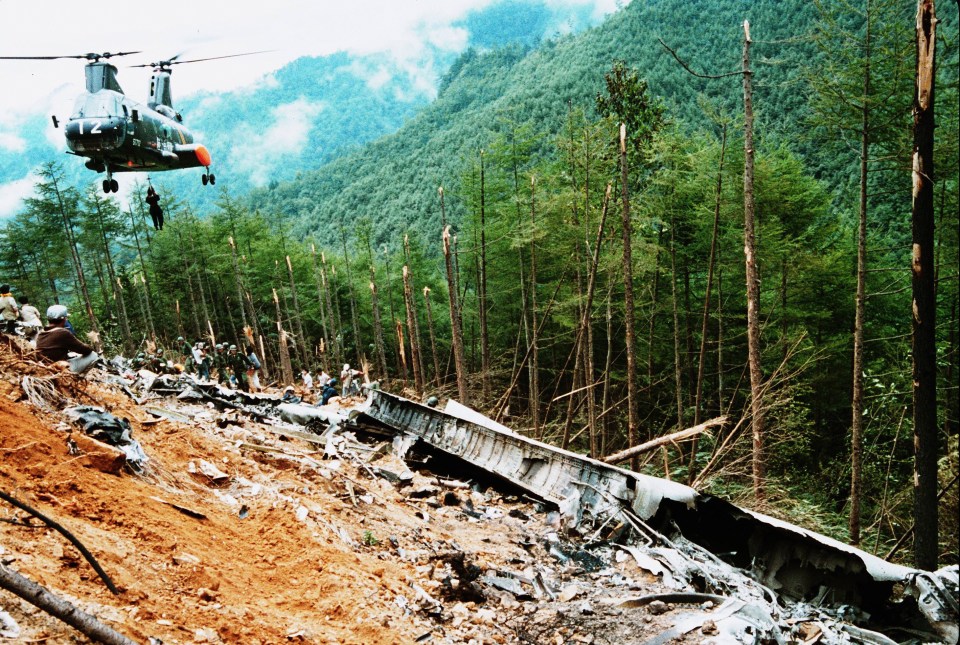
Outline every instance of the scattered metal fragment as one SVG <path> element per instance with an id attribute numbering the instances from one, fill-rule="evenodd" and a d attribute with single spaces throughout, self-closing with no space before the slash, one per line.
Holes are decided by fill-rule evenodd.
<path id="1" fill-rule="evenodd" d="M 75 424 L 80 426 L 87 435 L 102 442 L 115 447 L 122 451 L 126 457 L 126 463 L 135 472 L 140 473 L 149 459 L 138 442 L 132 438 L 130 422 L 126 419 L 121 419 L 116 417 L 102 408 L 93 406 L 77 406 L 63 410 L 65 415 Z"/>
<path id="2" fill-rule="evenodd" d="M 739 598 L 712 613 L 674 628 L 660 643 L 698 628 L 708 619 L 715 625 L 721 642 L 753 642 L 758 638 L 784 643 L 793 628 L 782 621 L 784 604 L 797 617 L 828 622 L 835 611 L 842 626 L 855 625 L 863 639 L 875 631 L 862 626 L 864 622 L 880 630 L 926 624 L 948 642 L 956 642 L 958 616 L 956 597 L 956 570 L 929 573 L 893 564 L 858 549 L 772 517 L 744 509 L 680 484 L 629 471 L 500 429 L 476 412 L 465 413 L 454 406 L 456 416 L 380 391 L 372 392 L 357 422 L 382 424 L 403 437 L 414 435 L 430 445 L 499 476 L 560 508 L 561 525 L 583 535 L 617 515 L 633 528 L 636 536 L 648 543 L 637 563 L 678 589 L 688 589 L 696 581 L 711 593 Z M 604 559 L 580 549 L 580 566 L 603 567 Z M 556 594 L 539 574 L 533 583 L 537 594 L 554 598 Z M 568 553 L 555 542 L 548 547 L 555 558 L 570 559 L 577 550 Z M 849 635 L 823 633 L 823 643 L 843 643 Z M 899 588 L 919 599 L 915 604 L 903 602 Z M 853 612 L 841 612 L 844 606 L 853 608 Z"/>

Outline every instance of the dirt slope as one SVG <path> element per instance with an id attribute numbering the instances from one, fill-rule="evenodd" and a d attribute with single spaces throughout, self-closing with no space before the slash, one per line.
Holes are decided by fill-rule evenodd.
<path id="1" fill-rule="evenodd" d="M 147 423 L 143 409 L 115 389 L 65 374 L 47 377 L 57 390 L 78 403 L 100 405 L 132 422 L 133 434 L 151 458 L 147 475 L 112 474 L 96 469 L 94 456 L 70 456 L 62 414 L 41 411 L 22 401 L 18 378 L 24 370 L 42 375 L 46 369 L 13 361 L 6 354 L 0 389 L 0 489 L 62 523 L 92 552 L 123 593 L 114 597 L 76 550 L 61 535 L 32 519 L 30 528 L 13 522 L 28 515 L 0 502 L 0 548 L 1 561 L 141 643 L 154 636 L 166 643 L 222 640 L 233 643 L 274 643 L 302 639 L 312 642 L 363 643 L 402 643 L 415 639 L 413 621 L 405 620 L 395 596 L 409 593 L 405 583 L 413 568 L 381 560 L 375 547 L 351 548 L 321 521 L 350 524 L 361 520 L 351 503 L 339 500 L 338 482 L 321 476 L 317 470 L 299 471 L 296 463 L 259 453 L 241 453 L 225 433 L 210 436 L 210 427 L 165 421 Z M 74 630 L 42 614 L 10 594 L 0 591 L 0 605 L 21 625 L 23 642 L 40 639 L 47 643 L 84 641 Z M 245 478 L 254 494 L 242 499 L 250 511 L 242 520 L 235 504 L 224 501 L 211 486 L 188 475 L 190 461 L 209 460 L 234 478 Z M 187 516 L 162 500 L 200 511 L 206 519 Z M 314 518 L 297 519 L 296 508 L 303 504 Z M 363 534 L 350 537 L 362 546 Z M 295 449 L 310 450 L 308 443 Z"/>

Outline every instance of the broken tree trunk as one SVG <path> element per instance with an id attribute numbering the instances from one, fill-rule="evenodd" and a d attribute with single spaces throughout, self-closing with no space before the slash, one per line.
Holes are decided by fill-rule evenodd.
<path id="1" fill-rule="evenodd" d="M 764 500 L 765 467 L 764 446 L 765 433 L 762 395 L 763 387 L 763 375 L 761 365 L 759 307 L 759 278 L 755 252 L 754 213 L 754 193 L 753 188 L 754 174 L 753 123 L 751 73 L 749 63 L 749 47 L 751 42 L 748 21 L 743 21 L 744 39 L 742 64 L 745 120 L 744 131 L 744 245 L 746 269 L 748 358 L 751 388 L 751 405 L 753 446 L 752 463 L 753 488 L 756 501 Z"/>
<path id="2" fill-rule="evenodd" d="M 316 284 L 318 299 L 318 304 L 321 322 L 321 327 L 324 338 L 324 350 L 322 353 L 322 368 L 327 371 L 332 371 L 328 348 L 335 342 L 330 333 L 330 326 L 328 322 L 327 308 L 325 307 L 324 290 L 324 282 L 321 278 L 317 263 L 315 245 L 311 243 L 311 254 L 314 276 Z M 334 348 L 334 354 L 336 357 L 336 351 Z"/>
<path id="3" fill-rule="evenodd" d="M 935 253 L 934 185 L 935 87 L 935 49 L 937 20 L 933 0 L 919 0 L 916 22 L 917 63 L 913 111 L 913 153 L 912 232 L 913 248 L 911 268 L 913 305 L 912 310 L 914 457 L 914 521 L 917 528 L 914 543 L 914 564 L 920 569 L 935 570 L 938 562 L 938 507 L 936 497 L 938 478 L 937 375 Z"/>
<path id="4" fill-rule="evenodd" d="M 455 280 L 451 245 L 451 238 L 449 226 L 445 226 L 442 233 L 442 242 L 447 276 L 452 336 L 459 397 L 462 404 L 469 405 L 469 396 L 466 379 L 467 378 L 461 326 L 457 298 L 457 285 Z M 442 186 L 439 190 L 441 212 L 445 211 Z M 445 220 L 445 213 L 442 218 Z"/>
<path id="5" fill-rule="evenodd" d="M 434 381 L 438 386 L 446 379 L 443 379 L 439 364 L 432 312 L 432 308 L 429 295 L 431 291 L 430 288 L 425 286 L 423 292 L 426 309 L 432 359 L 434 370 Z"/>
<path id="6" fill-rule="evenodd" d="M 292 385 L 294 380 L 289 352 L 286 333 L 283 328 L 282 321 L 282 317 L 279 299 L 276 289 L 273 289 L 273 299 L 275 304 L 276 314 L 276 322 L 278 334 L 282 381 L 282 385 Z"/>
<path id="7" fill-rule="evenodd" d="M 228 236 L 228 242 L 231 249 L 231 256 L 234 273 L 234 279 L 237 292 L 243 326 L 245 328 L 249 326 L 243 295 L 243 286 L 241 282 L 241 276 L 237 259 L 236 246 L 232 236 Z"/>
<path id="8" fill-rule="evenodd" d="M 415 387 L 418 394 L 422 394 L 424 389 L 424 379 L 421 370 L 421 363 L 419 341 L 417 337 L 416 329 L 414 303 L 413 299 L 410 273 L 407 265 L 405 265 L 402 270 L 404 289 L 404 297 L 406 310 L 407 328 L 410 341 L 411 361 L 414 377 Z"/>
<path id="9" fill-rule="evenodd" d="M 481 149 L 480 154 L 480 220 L 479 271 L 479 316 L 481 347 L 482 393 L 484 402 L 489 401 L 490 393 L 490 372 L 491 368 L 488 325 L 487 280 L 486 236 L 485 209 L 485 176 L 484 153 Z"/>
<path id="10" fill-rule="evenodd" d="M 361 346 L 360 330 L 357 309 L 356 298 L 354 292 L 346 241 L 346 233 L 342 223 L 338 226 L 340 234 L 342 245 L 345 271 L 349 297 L 354 339 L 354 347 L 356 354 L 356 364 L 359 365 L 363 363 L 363 352 Z"/>
<path id="11" fill-rule="evenodd" d="M 531 227 L 530 248 L 530 286 L 529 290 L 530 298 L 530 341 L 529 345 L 530 357 L 530 362 L 528 370 L 529 396 L 529 406 L 533 428 L 533 435 L 542 439 L 542 429 L 540 415 L 540 396 L 539 373 L 537 305 L 536 293 L 537 289 L 536 238 L 536 177 L 531 175 L 531 199 L 530 222 Z"/>
<path id="12" fill-rule="evenodd" d="M 727 417 L 716 417 L 696 426 L 668 434 L 608 456 L 603 459 L 604 463 L 615 464 L 632 459 L 642 454 L 664 446 L 697 437 L 711 427 L 723 425 L 727 422 Z"/>
<path id="13" fill-rule="evenodd" d="M 76 629 L 96 642 L 106 645 L 137 645 L 134 641 L 108 627 L 91 615 L 86 613 L 67 601 L 57 597 L 45 588 L 1 564 L 0 565 L 0 587 L 14 594 Z"/>
<path id="14" fill-rule="evenodd" d="M 307 340 L 304 331 L 302 321 L 302 315 L 298 301 L 298 296 L 290 256 L 286 254 L 286 264 L 288 271 L 288 276 L 291 289 L 291 294 L 293 303 L 294 315 L 293 319 L 298 339 L 298 343 L 297 348 L 302 367 L 309 369 L 309 356 Z"/>
<path id="15" fill-rule="evenodd" d="M 697 378 L 695 386 L 694 423 L 699 425 L 702 411 L 702 399 L 709 317 L 713 276 L 715 268 L 722 190 L 722 181 L 726 144 L 727 131 L 725 123 L 722 134 L 722 139 L 715 195 L 715 207 L 713 229 L 708 265 L 708 272 L 701 327 L 701 338 Z M 699 441 L 695 438 L 691 451 L 688 472 L 688 483 L 693 482 L 696 463 L 696 455 Z"/>
<path id="16" fill-rule="evenodd" d="M 627 358 L 628 424 L 627 432 L 629 444 L 636 444 L 639 422 L 636 375 L 636 355 L 634 321 L 634 304 L 632 250 L 632 237 L 631 216 L 628 186 L 628 166 L 626 142 L 626 124 L 620 123 L 621 184 L 622 198 L 622 219 L 624 302 L 625 347 Z M 639 468 L 639 463 L 635 458 L 630 465 L 634 469 Z"/>
<path id="17" fill-rule="evenodd" d="M 411 344 L 415 343 L 417 350 L 416 358 L 418 362 L 420 373 L 425 387 L 427 380 L 424 356 L 419 326 L 419 321 L 416 308 L 415 299 L 411 294 L 411 309 L 413 313 L 412 322 L 414 327 L 408 331 L 411 336 Z M 404 250 L 406 267 L 410 267 L 411 276 L 410 281 L 412 295 L 414 288 L 412 274 L 412 262 L 410 248 L 409 237 L 406 233 L 404 236 Z"/>

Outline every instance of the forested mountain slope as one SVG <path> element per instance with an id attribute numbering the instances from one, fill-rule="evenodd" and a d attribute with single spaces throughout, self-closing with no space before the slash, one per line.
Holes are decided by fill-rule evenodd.
<path id="1" fill-rule="evenodd" d="M 800 80 L 803 65 L 817 56 L 809 36 L 816 13 L 812 4 L 801 0 L 770 2 L 700 0 L 681 4 L 658 0 L 650 2 L 634 2 L 597 27 L 575 35 L 551 39 L 532 49 L 517 45 L 486 51 L 471 49 L 454 64 L 443 81 L 439 97 L 399 131 L 294 182 L 255 192 L 251 204 L 265 212 L 280 212 L 296 220 L 298 229 L 332 241 L 333 224 L 366 215 L 374 219 L 378 237 L 385 239 L 409 228 L 424 232 L 437 230 L 439 219 L 436 196 L 437 186 L 458 184 L 465 158 L 474 157 L 511 123 L 529 125 L 544 136 L 559 132 L 571 106 L 593 112 L 594 98 L 603 87 L 603 74 L 620 58 L 648 80 L 651 93 L 662 98 L 668 109 L 668 117 L 694 127 L 707 124 L 699 101 L 704 98 L 728 115 L 740 112 L 739 77 L 703 81 L 688 74 L 658 41 L 660 37 L 696 69 L 712 75 L 739 70 L 743 19 L 750 19 L 756 44 L 755 103 L 760 141 L 781 138 L 801 150 L 810 150 L 810 144 L 799 137 L 808 102 Z M 809 161 L 815 168 L 821 161 L 811 154 Z M 454 201 L 454 214 L 463 212 Z"/>

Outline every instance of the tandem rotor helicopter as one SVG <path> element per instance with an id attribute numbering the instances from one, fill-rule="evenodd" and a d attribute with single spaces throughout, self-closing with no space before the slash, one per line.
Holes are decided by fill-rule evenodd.
<path id="1" fill-rule="evenodd" d="M 130 67 L 153 67 L 149 99 L 146 105 L 135 102 L 125 95 L 117 79 L 118 69 L 108 61 L 114 57 L 136 54 L 141 52 L 107 52 L 60 56 L 0 56 L 7 60 L 52 60 L 70 58 L 90 61 L 85 67 L 86 92 L 76 98 L 72 114 L 63 127 L 68 148 L 68 153 L 87 158 L 86 167 L 99 173 L 107 172 L 102 185 L 104 193 L 117 192 L 120 186 L 112 174 L 120 172 L 161 171 L 200 167 L 205 168 L 201 178 L 203 185 L 215 185 L 216 177 L 210 170 L 212 159 L 209 152 L 182 123 L 182 117 L 173 107 L 171 88 L 171 66 L 262 53 L 254 52 L 188 60 L 178 60 L 179 54 L 166 60 Z M 60 126 L 57 116 L 52 116 L 54 127 Z"/>

